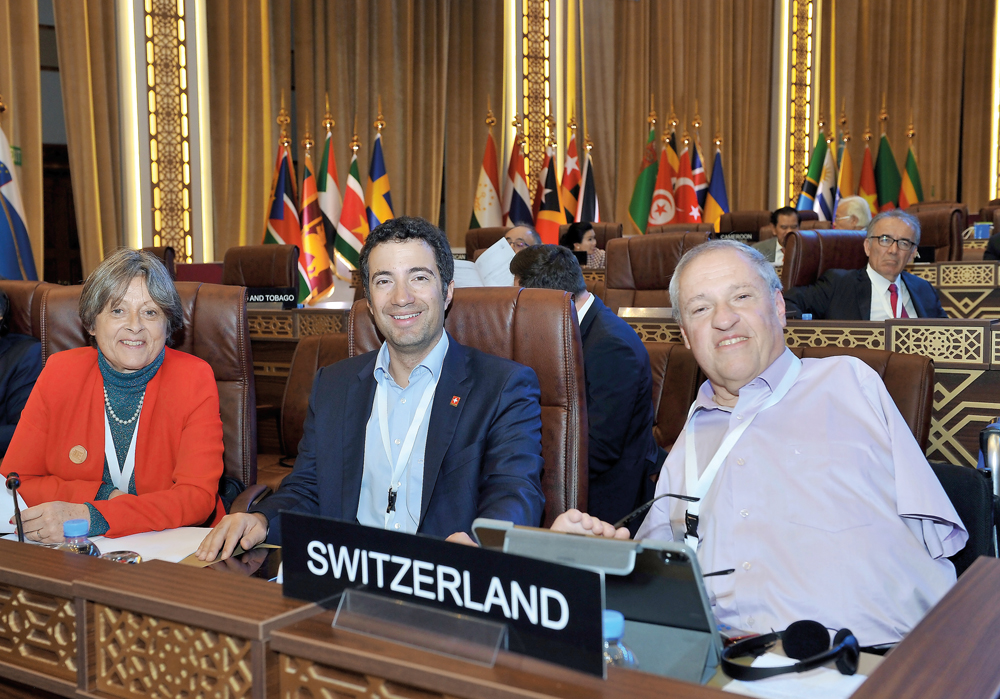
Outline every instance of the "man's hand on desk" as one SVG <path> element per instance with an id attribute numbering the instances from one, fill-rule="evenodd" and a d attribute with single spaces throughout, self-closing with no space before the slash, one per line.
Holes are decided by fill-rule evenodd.
<path id="1" fill-rule="evenodd" d="M 558 516 L 551 526 L 552 531 L 607 538 L 624 539 L 630 539 L 629 529 L 623 527 L 616 529 L 613 525 L 575 509 L 570 509 Z"/>
<path id="2" fill-rule="evenodd" d="M 21 511 L 21 517 L 25 538 L 44 543 L 60 543 L 64 541 L 63 532 L 63 522 L 74 519 L 82 519 L 90 521 L 90 511 L 86 504 L 78 504 L 58 501 L 39 504 Z"/>
<path id="3" fill-rule="evenodd" d="M 226 559 L 230 557 L 238 544 L 248 551 L 265 540 L 268 529 L 268 522 L 266 517 L 259 513 L 234 513 L 225 516 L 204 539 L 196 552 L 197 558 L 203 561 L 215 561 L 221 552 L 221 559 Z"/>

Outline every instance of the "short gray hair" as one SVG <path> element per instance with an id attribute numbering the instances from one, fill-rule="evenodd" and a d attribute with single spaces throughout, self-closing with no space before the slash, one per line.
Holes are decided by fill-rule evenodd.
<path id="1" fill-rule="evenodd" d="M 117 304 L 125 295 L 133 279 L 137 277 L 143 277 L 151 298 L 165 315 L 167 323 L 166 333 L 168 345 L 172 336 L 183 324 L 183 312 L 179 296 L 167 270 L 158 258 L 148 251 L 119 248 L 105 259 L 88 277 L 84 284 L 79 307 L 79 316 L 87 333 L 94 330 L 96 318 L 109 304 Z"/>
<path id="2" fill-rule="evenodd" d="M 852 216 L 857 220 L 859 227 L 864 228 L 870 223 L 872 218 L 870 205 L 863 197 L 852 195 L 841 199 L 838 204 L 836 211 L 836 216 Z"/>
<path id="3" fill-rule="evenodd" d="M 686 266 L 702 255 L 720 250 L 732 250 L 742 255 L 755 270 L 771 293 L 778 292 L 782 290 L 782 284 L 776 273 L 773 265 L 757 250 L 736 240 L 711 240 L 693 248 L 682 256 L 675 269 L 669 285 L 669 293 L 671 301 L 673 320 L 680 322 L 680 307 L 679 288 L 681 275 Z"/>
<path id="4" fill-rule="evenodd" d="M 919 246 L 921 231 L 919 220 L 913 215 L 901 209 L 891 209 L 880 213 L 873 218 L 866 228 L 866 237 L 873 237 L 875 228 L 879 222 L 888 219 L 893 219 L 900 220 L 910 228 L 914 235 L 915 241 L 915 245 Z"/>

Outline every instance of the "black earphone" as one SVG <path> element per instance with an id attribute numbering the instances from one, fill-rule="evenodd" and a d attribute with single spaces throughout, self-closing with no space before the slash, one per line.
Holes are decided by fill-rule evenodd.
<path id="1" fill-rule="evenodd" d="M 827 629 L 818 622 L 804 620 L 795 622 L 784 631 L 754 637 L 735 643 L 723 651 L 721 662 L 722 668 L 726 675 L 736 680 L 751 681 L 788 673 L 800 673 L 816 668 L 834 660 L 841 674 L 852 675 L 857 672 L 860 650 L 858 640 L 849 629 L 843 628 L 836 633 L 831 649 Z M 785 653 L 789 657 L 800 661 L 792 666 L 757 668 L 734 663 L 733 658 L 761 655 L 775 645 L 778 640 L 782 641 Z"/>

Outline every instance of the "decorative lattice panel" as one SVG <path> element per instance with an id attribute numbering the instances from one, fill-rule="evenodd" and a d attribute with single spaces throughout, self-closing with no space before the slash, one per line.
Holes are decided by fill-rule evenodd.
<path id="1" fill-rule="evenodd" d="M 992 262 L 978 264 L 970 263 L 939 264 L 939 279 L 935 285 L 942 288 L 951 287 L 987 287 L 991 289 L 996 286 L 996 275 L 997 265 Z"/>
<path id="2" fill-rule="evenodd" d="M 905 325 L 892 326 L 892 348 L 895 352 L 926 355 L 937 362 L 972 364 L 985 364 L 989 362 L 983 328 Z"/>
<path id="3" fill-rule="evenodd" d="M 77 680 L 76 647 L 76 620 L 73 601 L 11 586 L 0 584 L 0 660 L 18 666 L 73 682 Z"/>
<path id="4" fill-rule="evenodd" d="M 449 695 L 431 692 L 377 677 L 330 667 L 307 660 L 287 656 L 282 654 L 279 661 L 280 671 L 280 696 L 284 698 L 304 698 L 309 697 L 337 699 L 454 699 Z"/>
<path id="5" fill-rule="evenodd" d="M 604 269 L 588 268 L 582 270 L 583 276 L 586 283 L 595 283 L 604 282 L 606 277 L 606 272 Z"/>
<path id="6" fill-rule="evenodd" d="M 929 458 L 958 464 L 975 465 L 977 459 L 979 431 L 1000 414 L 1000 371 L 949 369 L 936 369 L 931 423 L 926 453 Z"/>
<path id="7" fill-rule="evenodd" d="M 864 347 L 872 349 L 885 349 L 885 333 L 884 326 L 880 325 L 869 328 L 842 327 L 791 326 L 785 328 L 785 340 L 788 347 L 821 347 L 826 346 L 849 347 Z"/>
<path id="8" fill-rule="evenodd" d="M 338 313 L 334 312 L 303 312 L 297 314 L 298 324 L 298 337 L 331 333 L 346 333 L 347 329 L 349 313 L 345 312 Z"/>
<path id="9" fill-rule="evenodd" d="M 523 115 L 523 132 L 526 138 L 527 171 L 529 194 L 533 197 L 545 152 L 546 118 L 550 113 L 549 76 L 549 0 L 523 0 L 521 65 L 523 102 L 520 110 Z"/>
<path id="10" fill-rule="evenodd" d="M 252 683 L 251 664 L 251 644 L 248 640 L 106 606 L 94 604 L 97 678 L 97 690 L 105 694 L 130 699 L 141 697 L 164 699 L 222 697 L 234 699 L 251 696 Z"/>
<path id="11" fill-rule="evenodd" d="M 813 63 L 813 51 L 816 47 L 814 34 L 816 13 L 814 0 L 791 0 L 791 22 L 788 97 L 788 146 L 787 201 L 794 206 L 807 173 L 809 156 L 813 145 L 810 132 L 811 112 L 815 107 L 812 101 Z"/>
<path id="12" fill-rule="evenodd" d="M 250 311 L 248 315 L 248 326 L 251 339 L 294 339 L 294 319 L 291 314 L 281 315 L 263 313 L 258 311 Z"/>
<path id="13" fill-rule="evenodd" d="M 629 320 L 628 323 L 637 333 L 640 339 L 644 342 L 657 342 L 682 343 L 683 339 L 678 325 L 674 323 L 658 322 L 645 322 Z"/>
<path id="14" fill-rule="evenodd" d="M 906 271 L 918 277 L 927 281 L 933 286 L 937 286 L 939 277 L 937 265 L 911 265 L 907 267 Z"/>

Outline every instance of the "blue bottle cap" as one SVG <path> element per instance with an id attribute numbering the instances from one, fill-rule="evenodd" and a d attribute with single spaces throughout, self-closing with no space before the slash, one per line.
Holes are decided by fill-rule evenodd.
<path id="1" fill-rule="evenodd" d="M 624 633 L 624 617 L 622 613 L 615 610 L 604 610 L 602 615 L 603 627 L 603 635 L 605 639 L 621 639 Z"/>
<path id="2" fill-rule="evenodd" d="M 801 319 L 804 321 L 812 321 L 813 319 L 813 314 L 809 313 L 803 313 Z"/>
<path id="3" fill-rule="evenodd" d="M 89 531 L 89 521 L 84 519 L 66 520 L 63 525 L 63 534 L 65 538 L 74 537 L 84 537 L 88 535 Z"/>

